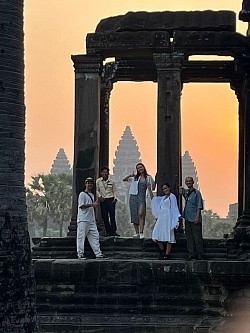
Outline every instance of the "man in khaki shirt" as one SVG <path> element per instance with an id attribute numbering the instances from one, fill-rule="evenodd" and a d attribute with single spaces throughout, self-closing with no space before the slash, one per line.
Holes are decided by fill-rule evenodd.
<path id="1" fill-rule="evenodd" d="M 106 236 L 119 236 L 116 231 L 117 230 L 115 216 L 115 208 L 117 200 L 116 195 L 116 188 L 115 184 L 109 177 L 109 168 L 105 166 L 101 168 L 101 177 L 96 180 L 96 192 L 99 203 L 100 202 L 102 218 L 104 222 L 106 232 Z"/>

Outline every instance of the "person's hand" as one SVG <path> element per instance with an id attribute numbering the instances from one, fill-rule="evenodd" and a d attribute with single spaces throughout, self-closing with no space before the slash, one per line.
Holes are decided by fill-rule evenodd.
<path id="1" fill-rule="evenodd" d="M 179 225 L 179 223 L 177 223 L 175 227 L 175 229 L 178 229 Z"/>
<path id="2" fill-rule="evenodd" d="M 99 202 L 99 203 L 104 201 L 105 199 L 101 196 L 100 196 L 97 201 Z"/>
<path id="3" fill-rule="evenodd" d="M 195 219 L 194 224 L 199 224 L 200 223 L 197 219 L 196 221 Z"/>
<path id="4" fill-rule="evenodd" d="M 128 176 L 133 177 L 135 176 L 135 175 L 134 171 L 132 171 L 132 173 Z"/>
<path id="5" fill-rule="evenodd" d="M 182 196 L 184 190 L 183 186 L 180 186 L 179 188 L 179 192 Z"/>
<path id="6" fill-rule="evenodd" d="M 117 199 L 116 198 L 112 201 L 115 205 L 117 203 Z"/>
<path id="7" fill-rule="evenodd" d="M 146 188 L 151 189 L 151 185 L 148 181 L 147 186 L 148 187 Z"/>
<path id="8" fill-rule="evenodd" d="M 95 209 L 98 205 L 98 201 L 94 201 L 96 202 L 93 202 L 93 206 Z"/>

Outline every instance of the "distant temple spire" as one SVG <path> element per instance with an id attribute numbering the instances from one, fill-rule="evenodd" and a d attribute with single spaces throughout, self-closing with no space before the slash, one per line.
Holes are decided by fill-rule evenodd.
<path id="1" fill-rule="evenodd" d="M 189 176 L 193 177 L 194 183 L 194 187 L 197 189 L 199 189 L 199 185 L 198 176 L 195 164 L 194 163 L 189 152 L 190 151 L 185 151 L 184 155 L 182 157 L 182 185 L 185 186 L 185 178 Z"/>
<path id="2" fill-rule="evenodd" d="M 52 165 L 50 173 L 53 174 L 59 174 L 63 173 L 70 174 L 72 173 L 70 164 L 63 148 L 60 148 Z"/>
<path id="3" fill-rule="evenodd" d="M 121 201 L 128 204 L 128 186 L 127 182 L 123 182 L 122 179 L 127 175 L 131 174 L 134 169 L 135 171 L 135 165 L 141 161 L 141 156 L 137 142 L 132 133 L 130 126 L 126 126 L 126 127 L 120 140 L 115 153 L 115 157 L 113 161 L 113 178 L 116 184 L 118 191 L 118 196 Z"/>

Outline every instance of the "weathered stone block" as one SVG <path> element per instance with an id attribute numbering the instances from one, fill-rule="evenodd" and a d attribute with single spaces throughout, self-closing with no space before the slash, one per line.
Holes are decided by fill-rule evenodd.
<path id="1" fill-rule="evenodd" d="M 172 11 L 156 12 L 129 12 L 126 14 L 107 18 L 100 21 L 96 28 L 96 33 L 100 32 L 105 33 L 109 32 L 136 31 L 141 31 L 164 30 L 170 31 L 177 30 L 208 30 L 235 31 L 236 27 L 236 14 L 231 11 L 214 11 L 208 10 L 206 11 L 178 11 L 170 12 Z"/>

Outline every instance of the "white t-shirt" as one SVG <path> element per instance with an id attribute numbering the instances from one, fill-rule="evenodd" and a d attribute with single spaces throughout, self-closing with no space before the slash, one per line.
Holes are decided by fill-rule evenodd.
<path id="1" fill-rule="evenodd" d="M 94 195 L 91 193 L 86 194 L 86 192 L 82 192 L 79 194 L 78 201 L 78 206 L 77 223 L 80 222 L 87 222 L 92 223 L 90 222 L 95 222 L 95 212 L 93 207 L 85 208 L 83 209 L 79 208 L 83 205 L 88 204 L 92 204 L 94 201 Z M 89 196 L 89 195 L 92 197 L 93 201 L 91 199 Z"/>

